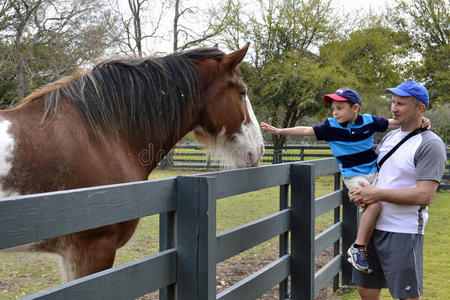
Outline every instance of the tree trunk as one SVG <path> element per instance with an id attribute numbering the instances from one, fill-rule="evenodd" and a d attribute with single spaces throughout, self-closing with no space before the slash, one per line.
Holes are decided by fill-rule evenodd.
<path id="1" fill-rule="evenodd" d="M 17 92 L 17 100 L 12 103 L 12 105 L 14 105 L 19 101 L 24 98 L 25 90 L 25 63 L 23 59 L 19 53 L 17 53 L 18 71 L 18 78 L 17 76 L 18 81 Z"/>
<path id="2" fill-rule="evenodd" d="M 282 150 L 285 140 L 285 136 L 276 135 L 272 135 L 272 142 L 274 147 L 273 164 L 277 164 L 282 163 L 283 159 L 282 158 Z"/>
<path id="3" fill-rule="evenodd" d="M 24 59 L 21 54 L 20 47 L 22 34 L 23 30 L 23 23 L 20 25 L 22 25 L 16 33 L 15 42 L 15 53 L 17 64 L 17 98 L 12 101 L 10 105 L 11 107 L 18 103 L 20 100 L 24 98 L 25 90 L 25 63 Z"/>
<path id="4" fill-rule="evenodd" d="M 178 21 L 180 16 L 179 9 L 180 0 L 176 0 L 175 3 L 175 12 L 173 26 L 173 50 L 175 53 L 178 49 Z"/>
<path id="5" fill-rule="evenodd" d="M 142 31 L 141 27 L 142 27 L 140 15 L 141 9 L 141 5 L 142 3 L 138 0 L 129 0 L 128 3 L 129 3 L 129 7 L 133 16 L 133 21 L 134 37 L 136 45 L 137 55 L 140 59 L 142 56 Z"/>

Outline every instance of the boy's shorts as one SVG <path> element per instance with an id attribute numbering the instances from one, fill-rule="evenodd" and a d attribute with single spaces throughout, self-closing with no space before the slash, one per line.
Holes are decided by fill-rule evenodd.
<path id="1" fill-rule="evenodd" d="M 423 292 L 422 286 L 423 264 L 423 235 L 418 234 L 398 233 L 375 230 L 367 248 L 370 268 L 374 270 L 370 275 L 353 269 L 352 280 L 355 285 L 367 288 L 375 289 L 379 289 L 388 287 L 393 298 L 398 299 L 421 296 Z"/>
<path id="2" fill-rule="evenodd" d="M 377 178 L 378 173 L 376 171 L 375 173 L 364 175 L 365 174 L 349 177 L 343 178 L 343 181 L 349 191 L 352 187 L 361 188 L 360 184 L 358 183 L 361 181 L 368 184 L 375 186 Z"/>

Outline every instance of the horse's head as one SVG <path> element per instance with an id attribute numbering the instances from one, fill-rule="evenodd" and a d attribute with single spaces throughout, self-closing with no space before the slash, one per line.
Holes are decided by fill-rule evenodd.
<path id="1" fill-rule="evenodd" d="M 241 49 L 224 56 L 219 59 L 205 59 L 194 62 L 199 72 L 200 80 L 203 89 L 202 94 L 205 107 L 200 116 L 198 125 L 194 129 L 194 137 L 208 148 L 217 151 L 221 151 L 226 161 L 232 165 L 238 167 L 257 166 L 264 152 L 264 145 L 262 135 L 258 123 L 247 95 L 247 87 L 241 77 L 238 66 L 243 59 L 248 49 L 248 44 Z"/>

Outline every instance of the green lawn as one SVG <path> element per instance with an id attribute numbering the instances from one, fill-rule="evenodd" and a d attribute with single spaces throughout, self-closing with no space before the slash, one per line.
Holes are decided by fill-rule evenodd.
<path id="1" fill-rule="evenodd" d="M 424 299 L 450 299 L 450 262 L 446 250 L 450 244 L 449 238 L 450 226 L 450 209 L 449 205 L 450 193 L 442 192 L 437 194 L 430 207 L 430 218 L 427 228 L 424 251 L 425 255 L 425 295 Z M 0 253 L 0 300 L 15 299 L 56 285 L 60 283 L 57 259 L 53 256 L 42 254 Z M 271 214 L 278 210 L 278 188 L 270 188 L 259 191 L 218 200 L 217 207 L 217 233 Z M 158 216 L 150 216 L 142 219 L 135 234 L 129 243 L 118 251 L 115 266 L 145 257 L 158 251 Z M 274 239 L 247 251 L 229 260 L 244 260 L 248 258 L 264 258 L 272 255 L 278 251 L 278 240 Z M 318 178 L 316 188 L 316 197 L 331 192 L 333 187 L 332 179 L 330 176 Z M 157 170 L 151 174 L 150 179 L 161 178 L 194 173 L 196 171 L 187 171 Z M 329 226 L 332 222 L 332 214 L 328 213 L 316 219 L 316 234 Z M 337 295 L 335 299 L 359 299 L 354 292 L 341 296 Z"/>
<path id="2" fill-rule="evenodd" d="M 183 149 L 175 148 L 173 152 L 174 165 L 192 165 L 201 164 L 205 165 L 205 163 L 194 162 L 192 161 L 196 160 L 206 161 L 207 157 L 206 155 L 207 151 L 203 149 Z M 310 155 L 320 154 L 321 155 L 325 154 L 331 156 L 332 153 L 330 149 L 323 150 L 313 149 L 305 149 L 304 154 L 305 155 L 304 160 L 310 160 L 325 157 L 315 157 Z M 283 161 L 300 161 L 300 149 L 287 149 L 282 151 L 284 155 L 295 155 L 293 156 L 287 156 L 283 157 Z M 214 152 L 209 152 L 211 161 L 211 165 L 222 165 L 222 158 L 218 152 L 216 156 Z M 267 165 L 271 164 L 272 157 L 269 155 L 273 155 L 273 149 L 265 149 L 265 155 L 264 160 L 270 160 L 270 162 L 262 162 L 261 165 Z M 187 160 L 193 162 L 180 162 L 175 160 Z"/>

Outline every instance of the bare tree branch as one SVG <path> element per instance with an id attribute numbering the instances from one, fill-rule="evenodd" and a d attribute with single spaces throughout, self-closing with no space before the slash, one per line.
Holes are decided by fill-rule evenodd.
<path id="1" fill-rule="evenodd" d="M 102 0 L 5 0 L 0 7 L 0 42 L 5 44 L 5 51 L 9 51 L 13 58 L 16 69 L 14 73 L 14 80 L 17 91 L 16 96 L 9 102 L 13 105 L 23 98 L 26 92 L 46 83 L 46 80 L 53 80 L 68 69 L 92 59 L 92 55 L 98 56 L 110 41 L 106 36 L 106 31 L 100 21 L 103 20 Z M 94 14 L 97 18 L 93 18 Z M 45 60 L 44 64 L 41 60 Z"/>
<path id="2" fill-rule="evenodd" d="M 161 38 L 162 34 L 159 33 L 160 25 L 167 9 L 167 0 L 152 1 L 148 0 L 128 0 L 127 13 L 120 9 L 118 1 L 116 0 L 113 6 L 115 6 L 115 13 L 120 16 L 121 29 L 119 33 L 116 34 L 116 39 L 120 52 L 128 54 L 131 52 L 135 56 L 140 57 L 145 55 L 144 43 L 149 40 L 156 40 Z"/>
<path id="3" fill-rule="evenodd" d="M 173 25 L 174 41 L 174 51 L 178 51 L 186 49 L 190 47 L 198 45 L 206 41 L 219 35 L 229 26 L 233 19 L 229 17 L 233 12 L 232 0 L 226 0 L 224 6 L 222 3 L 218 3 L 216 7 L 220 7 L 220 10 L 218 9 L 203 10 L 197 7 L 190 7 L 182 8 L 181 0 L 175 0 L 175 12 Z M 202 26 L 197 25 L 193 26 L 191 21 L 190 26 L 181 24 L 181 21 L 187 22 L 188 17 L 192 17 L 192 14 L 200 15 L 203 17 Z M 183 42 L 180 46 L 180 38 L 183 37 Z"/>

